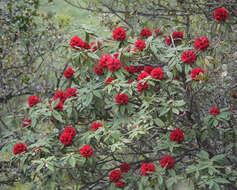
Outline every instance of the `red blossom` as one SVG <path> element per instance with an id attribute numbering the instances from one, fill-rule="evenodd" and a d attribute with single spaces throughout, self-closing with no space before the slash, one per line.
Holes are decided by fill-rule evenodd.
<path id="1" fill-rule="evenodd" d="M 65 78 L 71 78 L 74 74 L 74 70 L 73 69 L 69 67 L 68 69 L 64 71 L 64 74 Z"/>
<path id="2" fill-rule="evenodd" d="M 77 36 L 75 36 L 71 39 L 70 43 L 71 47 L 76 50 L 80 49 L 79 48 L 83 49 L 84 47 L 84 43 L 82 39 Z"/>
<path id="3" fill-rule="evenodd" d="M 171 42 L 171 40 L 169 38 L 165 37 L 165 41 L 168 46 L 170 46 Z"/>
<path id="4" fill-rule="evenodd" d="M 184 135 L 182 131 L 178 129 L 175 129 L 175 131 L 174 129 L 170 135 L 170 141 L 175 141 L 179 143 L 182 143 L 184 139 Z"/>
<path id="5" fill-rule="evenodd" d="M 130 164 L 129 164 L 125 162 L 123 162 L 120 166 L 120 168 L 121 172 L 126 173 L 131 169 L 131 168 Z"/>
<path id="6" fill-rule="evenodd" d="M 31 125 L 32 123 L 33 122 L 29 119 L 24 119 L 23 122 L 23 126 L 26 127 Z"/>
<path id="7" fill-rule="evenodd" d="M 62 91 L 57 91 L 55 94 L 53 99 L 55 100 L 59 98 L 60 100 L 60 101 L 64 102 L 66 99 L 68 95 L 66 95 L 68 94 Z"/>
<path id="8" fill-rule="evenodd" d="M 140 36 L 145 37 L 143 38 L 147 38 L 151 36 L 152 36 L 152 32 L 149 28 L 145 28 L 140 32 Z"/>
<path id="9" fill-rule="evenodd" d="M 124 66 L 124 68 L 127 72 L 131 74 L 136 73 L 138 73 L 143 70 L 144 67 L 140 66 Z"/>
<path id="10" fill-rule="evenodd" d="M 87 50 L 91 49 L 91 46 L 87 43 L 89 42 L 84 42 L 83 48 Z"/>
<path id="11" fill-rule="evenodd" d="M 219 107 L 212 107 L 210 110 L 210 114 L 214 115 L 215 116 L 219 114 L 220 114 L 220 110 Z"/>
<path id="12" fill-rule="evenodd" d="M 107 54 L 105 55 L 103 54 L 100 59 L 99 64 L 98 62 L 98 66 L 100 69 L 107 68 L 108 65 L 112 65 L 114 61 L 113 57 L 112 56 Z"/>
<path id="13" fill-rule="evenodd" d="M 128 104 L 129 100 L 128 94 L 127 96 L 125 93 L 121 94 L 119 93 L 116 97 L 115 101 L 118 103 L 123 105 L 124 104 Z"/>
<path id="14" fill-rule="evenodd" d="M 24 143 L 20 142 L 20 143 L 15 144 L 13 148 L 13 151 L 14 155 L 19 154 L 23 152 L 27 152 L 27 148 Z"/>
<path id="15" fill-rule="evenodd" d="M 154 68 L 151 66 L 145 66 L 144 69 L 144 71 L 150 74 L 151 72 Z"/>
<path id="16" fill-rule="evenodd" d="M 170 45 L 172 41 L 172 39 L 173 37 L 173 40 L 179 39 L 183 39 L 183 32 L 181 31 L 176 32 L 178 31 L 174 31 L 172 34 L 172 35 L 171 35 L 167 38 L 166 36 L 165 40 L 167 45 L 170 46 Z M 171 37 L 172 36 L 172 38 Z"/>
<path id="17" fill-rule="evenodd" d="M 125 185 L 125 183 L 121 181 L 117 181 L 116 183 L 116 187 L 121 188 L 123 188 Z"/>
<path id="18" fill-rule="evenodd" d="M 120 170 L 114 170 L 110 172 L 110 180 L 111 182 L 115 182 L 119 181 L 122 177 Z"/>
<path id="19" fill-rule="evenodd" d="M 192 50 L 188 50 L 184 52 L 183 53 L 181 57 L 182 62 L 186 64 L 190 64 L 195 62 L 196 60 L 196 55 L 194 51 Z"/>
<path id="20" fill-rule="evenodd" d="M 126 32 L 123 28 L 119 27 L 115 29 L 114 28 L 113 35 L 113 39 L 118 41 L 122 41 L 125 40 L 126 36 Z"/>
<path id="21" fill-rule="evenodd" d="M 66 91 L 66 97 L 69 98 L 73 97 L 74 95 L 74 97 L 77 96 L 76 91 L 77 93 L 77 89 L 68 88 Z"/>
<path id="22" fill-rule="evenodd" d="M 50 110 L 54 109 L 58 111 L 63 111 L 63 105 L 64 105 L 62 101 L 60 99 L 57 106 L 52 108 L 52 103 L 58 99 L 53 98 L 53 99 L 50 103 Z"/>
<path id="23" fill-rule="evenodd" d="M 228 11 L 224 8 L 219 8 L 215 10 L 214 15 L 215 20 L 220 22 L 223 21 L 227 20 L 228 16 Z"/>
<path id="24" fill-rule="evenodd" d="M 197 78 L 200 73 L 204 74 L 204 73 L 203 69 L 200 68 L 196 68 L 192 70 L 190 76 L 191 74 L 191 78 L 196 81 L 199 81 L 199 79 Z"/>
<path id="25" fill-rule="evenodd" d="M 28 103 L 29 107 L 32 107 L 38 103 L 40 103 L 40 99 L 36 96 L 30 96 L 28 99 Z"/>
<path id="26" fill-rule="evenodd" d="M 63 134 L 64 133 L 68 133 L 69 134 L 74 138 L 76 135 L 76 131 L 73 127 L 69 126 L 67 126 L 64 130 Z"/>
<path id="27" fill-rule="evenodd" d="M 144 79 L 148 77 L 149 75 L 150 77 L 149 73 L 148 73 L 145 71 L 143 72 L 138 75 L 138 79 L 137 80 L 139 81 Z"/>
<path id="28" fill-rule="evenodd" d="M 208 38 L 201 36 L 202 37 L 197 37 L 194 43 L 194 45 L 195 49 L 201 51 L 205 51 L 210 45 Z"/>
<path id="29" fill-rule="evenodd" d="M 113 77 L 109 77 L 106 81 L 106 85 L 108 85 L 115 79 Z"/>
<path id="30" fill-rule="evenodd" d="M 141 173 L 144 177 L 145 176 L 151 175 L 152 174 L 147 172 L 155 172 L 155 165 L 151 162 L 148 163 L 143 163 L 141 166 Z"/>
<path id="31" fill-rule="evenodd" d="M 135 46 L 138 50 L 142 51 L 145 47 L 146 49 L 146 43 L 142 40 L 138 40 L 135 42 Z"/>
<path id="32" fill-rule="evenodd" d="M 69 133 L 62 133 L 60 137 L 60 141 L 64 146 L 68 146 L 72 144 L 73 136 Z"/>
<path id="33" fill-rule="evenodd" d="M 98 67 L 94 66 L 94 70 L 97 75 L 99 75 L 99 76 L 104 74 L 103 70 L 100 68 L 96 68 Z"/>
<path id="34" fill-rule="evenodd" d="M 143 83 L 145 84 L 139 83 L 137 84 L 138 92 L 140 92 L 140 94 L 143 90 L 147 90 L 148 88 L 148 83 L 146 82 Z"/>
<path id="35" fill-rule="evenodd" d="M 172 34 L 172 38 L 175 39 L 180 38 L 178 39 L 183 39 L 183 32 L 181 31 L 176 32 L 178 31 L 174 31 Z"/>
<path id="36" fill-rule="evenodd" d="M 164 72 L 161 68 L 157 67 L 156 68 L 152 70 L 151 75 L 152 78 L 162 80 L 164 79 Z"/>
<path id="37" fill-rule="evenodd" d="M 114 57 L 113 62 L 108 62 L 107 65 L 108 70 L 110 70 L 112 72 L 116 71 L 120 69 L 122 64 L 121 64 L 120 60 L 119 60 L 115 58 Z"/>
<path id="38" fill-rule="evenodd" d="M 173 168 L 174 166 L 174 159 L 172 157 L 168 156 L 164 156 L 161 161 L 161 167 L 164 168 L 166 166 L 167 169 Z"/>
<path id="39" fill-rule="evenodd" d="M 94 132 L 95 131 L 99 129 L 99 128 L 103 126 L 101 123 L 94 122 L 93 124 L 92 122 L 91 128 Z"/>
<path id="40" fill-rule="evenodd" d="M 162 33 L 158 27 L 157 29 L 155 29 L 156 36 L 157 35 L 163 35 L 163 31 Z"/>
<path id="41" fill-rule="evenodd" d="M 93 149 L 88 145 L 84 145 L 80 150 L 80 152 L 81 156 L 86 157 L 86 158 L 91 157 L 93 153 Z"/>
<path id="42" fill-rule="evenodd" d="M 130 84 L 134 82 L 134 80 L 130 79 L 128 80 L 128 84 Z"/>

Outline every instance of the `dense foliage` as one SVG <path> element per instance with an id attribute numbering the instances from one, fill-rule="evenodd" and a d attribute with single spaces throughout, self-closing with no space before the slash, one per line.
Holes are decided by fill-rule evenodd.
<path id="1" fill-rule="evenodd" d="M 22 113 L 27 113 L 20 128 L 14 138 L 3 137 L 2 152 L 12 150 L 12 160 L 1 165 L 1 171 L 2 179 L 0 185 L 9 185 L 19 182 L 28 184 L 27 189 L 116 189 L 121 188 L 129 190 L 169 189 L 232 190 L 236 189 L 237 170 L 237 96 L 236 91 L 237 77 L 235 68 L 237 55 L 236 46 L 233 41 L 236 36 L 236 16 L 232 11 L 237 5 L 229 3 L 224 6 L 215 7 L 213 3 L 201 13 L 191 12 L 184 18 L 177 17 L 180 21 L 178 25 L 157 25 L 156 21 L 137 24 L 122 19 L 126 25 L 115 26 L 107 39 L 101 41 L 95 38 L 96 34 L 88 30 L 77 32 L 81 35 L 71 37 L 68 41 L 68 45 L 64 47 L 68 53 L 64 71 L 59 88 L 51 99 L 44 99 L 32 93 L 28 100 L 28 104 L 21 109 Z M 184 1 L 178 1 L 179 8 L 185 6 Z M 116 1 L 123 5 L 127 5 L 130 1 Z M 198 20 L 197 15 L 207 19 Z M 104 2 L 101 7 L 109 8 Z M 186 3 L 193 7 L 199 5 Z M 113 14 L 118 13 L 109 9 Z M 135 1 L 142 3 L 146 1 Z M 204 13 L 209 10 L 208 15 Z"/>

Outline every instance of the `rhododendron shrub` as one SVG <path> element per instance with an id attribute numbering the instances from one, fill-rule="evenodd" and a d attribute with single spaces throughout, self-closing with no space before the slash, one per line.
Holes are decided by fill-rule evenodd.
<path id="1" fill-rule="evenodd" d="M 40 99 L 31 95 L 27 106 L 21 109 L 28 111 L 27 119 L 31 120 L 30 127 L 21 127 L 22 131 L 12 145 L 14 170 L 18 172 L 21 179 L 26 182 L 34 178 L 40 180 L 31 180 L 32 185 L 46 189 L 68 189 L 76 187 L 78 189 L 160 189 L 176 189 L 177 184 L 183 182 L 188 185 L 187 189 L 207 189 L 235 183 L 236 171 L 232 169 L 236 161 L 235 148 L 233 143 L 227 147 L 219 139 L 224 139 L 233 142 L 234 129 L 236 122 L 236 110 L 233 101 L 221 101 L 214 98 L 215 90 L 213 85 L 218 81 L 212 76 L 220 71 L 213 65 L 212 49 L 214 45 L 208 37 L 202 37 L 194 36 L 192 41 L 185 39 L 186 33 L 173 31 L 171 41 L 175 40 L 174 44 L 167 46 L 165 40 L 147 30 L 142 32 L 142 41 L 139 33 L 135 36 L 130 36 L 130 32 L 120 27 L 111 32 L 112 48 L 99 48 L 94 51 L 84 47 L 85 41 L 90 44 L 96 40 L 91 35 L 86 40 L 82 37 L 73 37 L 68 47 L 71 51 L 70 62 L 73 68 L 65 71 L 64 83 L 60 84 L 59 90 L 51 94 L 50 99 Z M 138 51 L 127 51 L 127 48 L 132 49 L 137 47 Z M 167 32 L 166 37 L 171 33 Z M 102 43 L 106 46 L 106 41 Z M 230 98 L 234 99 L 230 93 Z"/>

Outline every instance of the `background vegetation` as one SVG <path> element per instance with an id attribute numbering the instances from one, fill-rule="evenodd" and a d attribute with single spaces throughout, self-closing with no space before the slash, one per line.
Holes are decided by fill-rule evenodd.
<path id="1" fill-rule="evenodd" d="M 124 176 L 128 189 L 177 189 L 180 185 L 182 189 L 224 189 L 229 190 L 236 189 L 237 170 L 237 120 L 236 103 L 237 75 L 236 67 L 237 49 L 237 3 L 233 0 L 219 1 L 174 0 L 170 1 L 138 0 L 127 1 L 119 0 L 102 0 L 92 1 L 67 0 L 47 1 L 7 0 L 1 2 L 0 73 L 0 149 L 0 188 L 10 189 L 115 189 L 115 184 L 108 181 L 109 172 L 125 161 L 131 163 L 132 169 L 129 174 Z M 128 85 L 127 79 L 137 79 L 137 75 L 129 75 L 125 71 L 107 72 L 101 77 L 95 75 L 93 68 L 98 62 L 101 55 L 118 53 L 122 64 L 161 67 L 165 70 L 166 81 L 158 82 L 150 78 L 147 80 L 152 88 L 147 92 L 141 94 L 137 92 L 136 84 Z M 207 52 L 197 53 L 197 60 L 193 66 L 183 66 L 180 57 L 183 51 L 193 48 L 194 39 L 198 36 L 206 36 L 212 44 Z M 65 90 L 70 86 L 77 89 L 79 96 L 67 101 L 63 112 L 49 111 L 49 103 L 57 90 Z M 136 55 L 129 54 L 125 50 L 134 48 L 134 42 L 139 39 L 140 31 L 147 26 L 153 31 L 158 28 L 165 33 L 163 37 L 144 39 L 149 45 L 145 51 Z M 102 40 L 103 48 L 95 52 L 73 51 L 69 46 L 69 40 L 76 35 L 89 42 Z M 58 139 L 66 125 L 71 125 L 79 132 L 72 147 L 63 148 Z M 157 170 L 153 177 L 140 177 L 140 163 L 151 161 L 155 162 Z M 115 104 L 113 99 L 121 90 L 130 95 L 132 102 L 125 108 Z M 184 37 L 181 44 L 166 45 L 164 39 L 174 31 L 183 31 Z M 127 39 L 123 44 L 112 40 L 112 31 L 119 26 L 127 30 Z M 185 135 L 185 140 L 183 144 L 169 142 L 169 135 L 174 128 L 182 129 Z M 175 169 L 163 170 L 159 165 L 161 158 L 168 153 L 175 158 Z M 85 161 L 78 153 L 79 148 L 86 143 L 94 148 L 95 156 Z M 190 80 L 189 73 L 196 66 L 202 67 L 206 72 L 201 82 L 197 83 Z M 217 22 L 212 15 L 218 7 L 225 7 L 229 13 L 227 22 Z M 15 156 L 12 153 L 13 145 L 21 140 L 30 147 L 28 153 Z M 29 110 L 27 103 L 28 95 L 38 95 L 41 100 L 40 106 Z M 76 70 L 74 80 L 64 80 L 63 71 L 70 66 Z M 102 122 L 104 128 L 94 133 L 89 128 L 94 121 Z M 217 117 L 210 116 L 209 109 L 215 106 L 221 107 L 221 115 Z M 25 117 L 32 119 L 32 127 L 28 129 L 22 127 L 22 121 Z M 105 80 L 112 76 L 118 80 L 105 87 Z M 172 80 L 181 77 L 180 81 Z M 139 129 L 133 129 L 136 124 Z"/>

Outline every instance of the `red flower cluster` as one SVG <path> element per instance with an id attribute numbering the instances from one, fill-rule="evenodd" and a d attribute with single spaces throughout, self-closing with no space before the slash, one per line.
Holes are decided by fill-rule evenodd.
<path id="1" fill-rule="evenodd" d="M 70 126 L 68 126 L 63 130 L 65 131 L 61 134 L 60 139 L 61 143 L 65 146 L 71 145 L 74 137 L 76 136 L 76 130 Z"/>
<path id="2" fill-rule="evenodd" d="M 130 79 L 128 80 L 128 84 L 130 84 L 134 82 L 134 80 Z"/>
<path id="3" fill-rule="evenodd" d="M 161 68 L 157 67 L 158 68 L 153 69 L 151 73 L 151 77 L 155 79 L 163 80 L 164 78 L 164 72 Z"/>
<path id="4" fill-rule="evenodd" d="M 179 39 L 183 39 L 183 32 L 181 31 L 176 32 L 178 31 L 174 31 L 172 34 L 172 35 L 170 35 L 168 39 L 166 36 L 165 40 L 167 45 L 170 46 L 170 45 L 172 41 L 172 39 L 173 37 L 173 40 Z M 171 37 L 172 36 L 172 38 Z"/>
<path id="5" fill-rule="evenodd" d="M 151 72 L 154 68 L 151 66 L 145 66 L 144 69 L 144 71 L 150 74 Z"/>
<path id="6" fill-rule="evenodd" d="M 120 171 L 121 170 L 112 170 L 110 173 L 110 181 L 112 182 L 116 182 L 116 187 L 121 188 L 122 188 L 126 185 L 125 184 L 122 180 L 121 182 L 122 175 Z M 126 163 L 128 165 L 124 166 L 126 165 L 123 166 L 124 171 L 121 172 L 126 172 L 130 169 L 130 165 L 129 165 Z M 121 168 L 123 164 L 119 167 Z M 129 169 L 128 168 L 129 166 Z"/>
<path id="7" fill-rule="evenodd" d="M 70 43 L 71 47 L 76 50 L 80 49 L 79 48 L 83 49 L 84 48 L 84 44 L 83 40 L 79 37 L 78 36 L 74 36 L 71 40 Z"/>
<path id="8" fill-rule="evenodd" d="M 88 145 L 84 145 L 80 150 L 80 152 L 81 156 L 82 156 L 86 158 L 91 157 L 93 153 L 93 149 Z"/>
<path id="9" fill-rule="evenodd" d="M 202 37 L 197 37 L 194 43 L 194 45 L 195 49 L 200 51 L 204 51 L 208 48 L 210 44 L 208 38 L 201 36 Z"/>
<path id="10" fill-rule="evenodd" d="M 115 79 L 113 77 L 109 77 L 106 81 L 106 85 L 108 85 Z"/>
<path id="11" fill-rule="evenodd" d="M 179 143 L 182 143 L 184 139 L 184 135 L 182 131 L 178 129 L 175 130 L 174 129 L 170 135 L 170 141 L 175 141 Z"/>
<path id="12" fill-rule="evenodd" d="M 116 97 L 115 101 L 120 104 L 125 105 L 123 104 L 128 104 L 129 100 L 128 94 L 127 96 L 125 93 L 121 94 L 119 93 Z"/>
<path id="13" fill-rule="evenodd" d="M 103 44 L 101 42 L 97 42 L 97 46 L 96 44 L 95 46 L 96 42 L 93 42 L 90 44 L 93 51 L 95 51 Z"/>
<path id="14" fill-rule="evenodd" d="M 120 166 L 120 168 L 121 172 L 126 173 L 131 169 L 131 168 L 130 164 L 129 164 L 125 162 L 123 162 Z"/>
<path id="15" fill-rule="evenodd" d="M 16 154 L 14 155 L 19 154 L 23 152 L 27 152 L 27 148 L 24 143 L 20 143 L 22 142 L 15 144 L 13 148 L 13 153 Z"/>
<path id="16" fill-rule="evenodd" d="M 113 58 L 113 62 L 107 64 L 108 71 L 109 70 L 112 72 L 116 71 L 120 69 L 122 64 L 121 64 L 120 60 L 116 59 L 118 58 Z"/>
<path id="17" fill-rule="evenodd" d="M 157 29 L 155 29 L 156 36 L 157 35 L 163 35 L 163 31 L 162 33 L 158 27 Z"/>
<path id="18" fill-rule="evenodd" d="M 183 39 L 183 32 L 181 31 L 176 32 L 178 31 L 174 31 L 172 34 L 172 38 L 175 39 L 179 38 L 182 39 Z"/>
<path id="19" fill-rule="evenodd" d="M 83 48 L 87 50 L 91 49 L 91 47 L 88 42 L 84 42 L 84 44 Z"/>
<path id="20" fill-rule="evenodd" d="M 125 183 L 121 181 L 117 181 L 116 183 L 116 187 L 121 188 L 123 188 L 125 185 Z"/>
<path id="21" fill-rule="evenodd" d="M 94 72 L 95 71 L 97 75 L 101 75 L 105 74 L 103 72 L 103 68 L 106 68 L 112 72 L 116 71 L 120 69 L 122 64 L 121 64 L 120 60 L 116 59 L 118 58 L 113 57 L 110 55 L 102 55 L 98 64 L 98 67 L 95 66 L 94 68 Z"/>
<path id="22" fill-rule="evenodd" d="M 113 35 L 113 39 L 118 41 L 122 41 L 125 40 L 126 36 L 126 32 L 123 28 L 119 27 L 115 29 L 114 28 Z"/>
<path id="23" fill-rule="evenodd" d="M 76 131 L 73 127 L 69 126 L 67 126 L 64 130 L 63 134 L 64 133 L 67 133 L 71 135 L 73 139 L 76 135 Z"/>
<path id="24" fill-rule="evenodd" d="M 114 170 L 110 172 L 110 181 L 113 182 L 118 182 L 122 177 L 120 170 Z"/>
<path id="25" fill-rule="evenodd" d="M 54 109 L 58 111 L 62 111 L 63 109 L 63 105 L 64 105 L 62 101 L 59 101 L 56 107 L 53 108 Z M 50 110 L 52 110 L 52 104 L 55 100 L 56 102 L 56 99 L 53 99 L 50 103 Z"/>
<path id="26" fill-rule="evenodd" d="M 145 68 L 142 66 L 125 66 L 124 68 L 127 72 L 131 74 L 136 73 L 142 72 L 141 71 Z"/>
<path id="27" fill-rule="evenodd" d="M 152 32 L 149 28 L 145 28 L 140 32 L 140 36 L 145 37 L 143 38 L 147 38 L 151 36 L 152 36 Z"/>
<path id="28" fill-rule="evenodd" d="M 146 173 L 149 172 L 155 172 L 155 165 L 151 162 L 147 163 L 143 163 L 141 166 L 141 172 L 143 176 L 147 176 L 151 174 L 152 173 Z"/>
<path id="29" fill-rule="evenodd" d="M 215 116 L 219 114 L 220 114 L 220 110 L 219 107 L 212 107 L 210 110 L 210 114 L 214 115 Z"/>
<path id="30" fill-rule="evenodd" d="M 215 20 L 220 22 L 221 21 L 225 21 L 228 17 L 228 11 L 224 8 L 219 8 L 215 10 L 214 15 Z"/>
<path id="31" fill-rule="evenodd" d="M 103 126 L 101 123 L 94 122 L 93 124 L 92 122 L 91 128 L 94 132 L 95 131 L 99 129 L 99 128 Z"/>
<path id="32" fill-rule="evenodd" d="M 26 127 L 31 125 L 32 123 L 33 122 L 29 119 L 24 119 L 23 122 L 23 126 Z"/>
<path id="33" fill-rule="evenodd" d="M 65 78 L 71 78 L 74 74 L 74 70 L 73 69 L 69 67 L 69 68 L 64 71 L 64 74 Z"/>
<path id="34" fill-rule="evenodd" d="M 135 46 L 138 50 L 142 51 L 145 47 L 146 49 L 146 43 L 142 40 L 138 40 L 135 42 Z"/>
<path id="35" fill-rule="evenodd" d="M 28 99 L 28 103 L 29 107 L 32 107 L 38 103 L 40 103 L 40 99 L 36 96 L 30 96 Z"/>
<path id="36" fill-rule="evenodd" d="M 149 75 L 150 77 L 149 73 L 148 73 L 145 71 L 143 72 L 138 75 L 138 79 L 137 80 L 139 81 L 144 79 L 148 77 Z"/>
<path id="37" fill-rule="evenodd" d="M 197 78 L 200 73 L 204 74 L 204 73 L 203 69 L 200 68 L 196 68 L 192 70 L 190 76 L 191 74 L 191 78 L 196 81 L 199 81 L 199 79 Z"/>
<path id="38" fill-rule="evenodd" d="M 97 75 L 99 76 L 104 74 L 103 70 L 102 69 L 95 66 L 94 65 L 94 70 Z"/>
<path id="39" fill-rule="evenodd" d="M 138 83 L 137 85 L 138 91 L 139 92 L 141 93 L 143 90 L 147 90 L 148 88 L 148 83 L 146 82 L 142 83 Z"/>
<path id="40" fill-rule="evenodd" d="M 181 57 L 182 62 L 186 64 L 190 64 L 195 62 L 196 60 L 196 55 L 194 51 L 192 50 L 188 50 L 184 52 L 183 53 Z"/>
<path id="41" fill-rule="evenodd" d="M 66 98 L 69 98 L 77 96 L 76 95 L 77 89 L 68 88 L 66 91 Z"/>
<path id="42" fill-rule="evenodd" d="M 50 103 L 50 110 L 54 109 L 58 111 L 62 111 L 63 109 L 64 101 L 68 98 L 70 98 L 77 95 L 76 94 L 77 89 L 68 88 L 66 91 L 66 92 L 61 91 L 57 91 L 54 96 L 53 99 Z M 59 100 L 59 102 L 57 106 L 53 108 L 52 107 L 52 103 L 57 100 L 58 98 Z"/>
<path id="43" fill-rule="evenodd" d="M 168 156 L 164 156 L 161 161 L 161 167 L 164 168 L 166 166 L 167 169 L 173 168 L 174 166 L 174 159 L 172 157 Z"/>

